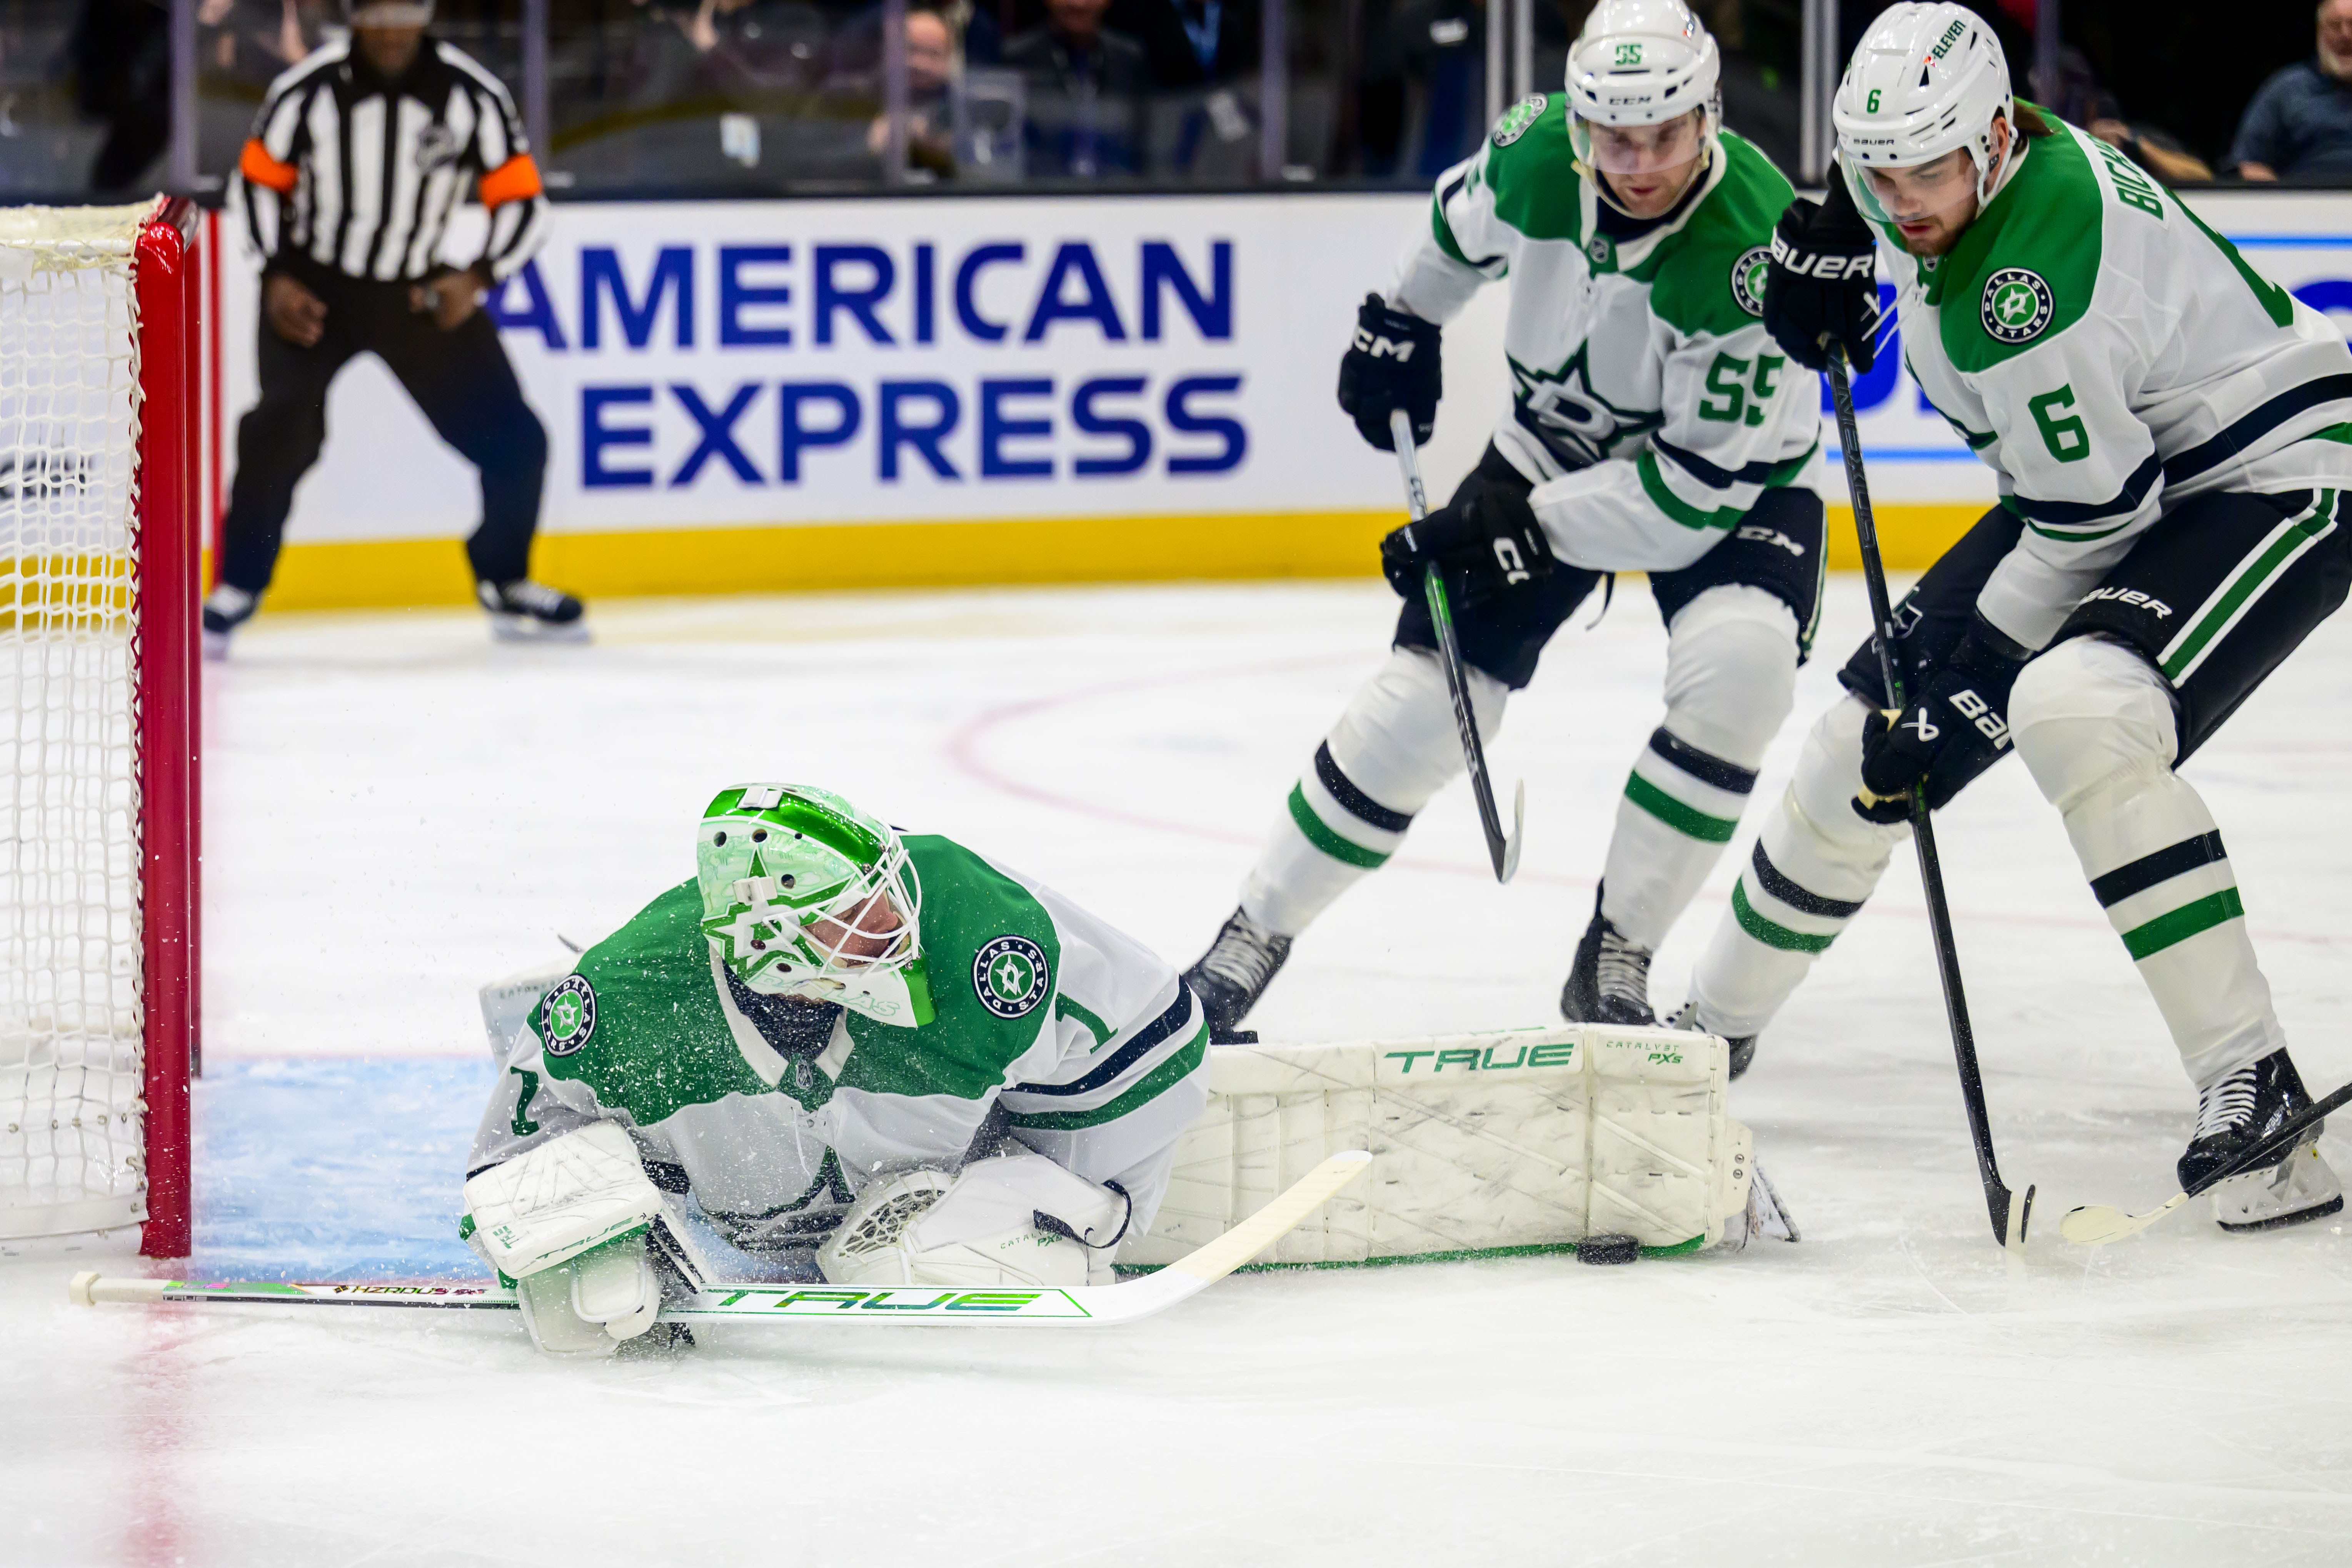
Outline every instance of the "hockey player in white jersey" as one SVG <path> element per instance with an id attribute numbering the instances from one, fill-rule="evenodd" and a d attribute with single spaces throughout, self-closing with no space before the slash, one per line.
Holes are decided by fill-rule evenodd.
<path id="1" fill-rule="evenodd" d="M 1385 296 L 1367 296 L 1339 376 L 1339 402 L 1371 446 L 1391 450 L 1391 411 L 1407 410 L 1419 443 L 1431 434 L 1440 395 L 1440 329 L 1487 282 L 1511 280 L 1505 347 L 1516 397 L 1480 463 L 1444 506 L 1383 542 L 1383 568 L 1405 601 L 1389 661 L 1354 694 L 1287 798 L 1231 918 L 1188 975 L 1222 1038 L 1233 1037 L 1305 928 L 1343 890 L 1391 857 L 1415 815 L 1465 764 L 1421 582 L 1430 562 L 1445 569 L 1481 730 L 1493 734 L 1510 692 L 1528 683 L 1545 643 L 1610 573 L 1644 570 L 1670 635 L 1664 714 L 1627 780 L 1595 912 L 1573 959 L 1561 1005 L 1570 1020 L 1647 1025 L 1649 958 L 1732 836 L 1765 749 L 1791 706 L 1794 674 L 1814 626 L 1823 559 L 1816 382 L 1795 371 L 1762 328 L 1760 284 L 1772 226 L 1790 188 L 1760 152 L 1720 128 L 1717 46 L 1680 0 L 1601 0 L 1570 49 L 1566 93 L 1527 99 L 1502 118 L 1479 153 L 1440 177 L 1432 215 Z"/>
<path id="2" fill-rule="evenodd" d="M 825 791 L 761 784 L 719 792 L 698 828 L 698 877 L 662 893 L 545 994 L 514 1037 L 469 1160 L 465 1231 L 478 1253 L 512 1280 L 533 1340 L 553 1354 L 601 1355 L 653 1327 L 660 1300 L 656 1258 L 694 1285 L 711 1274 L 706 1231 L 753 1253 L 813 1251 L 831 1284 L 973 1288 L 1109 1284 L 1111 1247 L 1148 1229 L 1168 1185 L 1176 1142 L 1206 1106 L 1206 1021 L 1171 964 L 1060 896 L 941 836 L 901 834 Z"/>
<path id="3" fill-rule="evenodd" d="M 2239 889 L 2213 816 L 2177 769 L 2344 598 L 2352 577 L 2352 354 L 2331 322 L 2277 286 L 2120 153 L 2012 97 L 2007 66 L 1990 29 L 1958 5 L 1899 4 L 1874 22 L 1848 67 L 1833 107 L 1843 170 L 1820 209 L 1798 203 L 1780 223 L 1765 315 L 1790 356 L 1819 367 L 1832 345 L 1866 368 L 1877 305 L 1872 254 L 1893 274 L 1905 355 L 1924 393 L 1997 474 L 2002 501 L 1928 571 L 1895 613 L 1907 708 L 1890 716 L 1871 644 L 1842 673 L 1850 695 L 1819 721 L 1696 974 L 1687 1021 L 1751 1041 L 1858 910 L 1905 837 L 1910 790 L 1936 808 L 2013 747 L 2063 818 L 2089 884 L 2162 1012 L 2199 1098 L 2199 1116 L 2178 1174 L 2192 1187 L 2308 1103 L 2249 939 Z M 2216 1186 L 2217 1218 L 2231 1230 L 2291 1224 L 2337 1211 L 2343 1202 L 2315 1131 L 2280 1163 Z"/>

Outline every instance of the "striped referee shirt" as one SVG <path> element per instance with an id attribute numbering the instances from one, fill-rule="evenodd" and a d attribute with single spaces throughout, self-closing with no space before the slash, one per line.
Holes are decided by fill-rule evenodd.
<path id="1" fill-rule="evenodd" d="M 475 185 L 490 216 L 488 242 L 478 260 L 499 280 L 520 267 L 545 237 L 548 205 L 513 103 L 499 79 L 452 45 L 429 39 L 401 79 L 388 82 L 346 41 L 326 45 L 281 75 L 270 88 L 237 167 L 252 237 L 269 271 L 325 269 L 360 279 L 414 281 L 447 264 L 438 253 L 450 218 Z"/>

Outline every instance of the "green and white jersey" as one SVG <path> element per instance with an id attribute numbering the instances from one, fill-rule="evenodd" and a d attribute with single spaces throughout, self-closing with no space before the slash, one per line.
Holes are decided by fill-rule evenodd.
<path id="1" fill-rule="evenodd" d="M 2352 356 L 2336 325 L 2268 279 L 2120 152 L 2045 113 L 2058 133 L 2032 140 L 2012 174 L 1946 258 L 1915 259 L 1887 227 L 1881 246 L 1895 279 L 1906 359 L 1928 399 L 1998 475 L 2002 501 L 2027 524 L 2020 543 L 1986 583 L 1978 607 L 1995 627 L 2028 649 L 2044 646 L 2072 608 L 2172 505 L 2210 490 L 2273 491 L 2352 483 Z"/>
<path id="2" fill-rule="evenodd" d="M 1046 888 L 941 836 L 904 837 L 921 889 L 921 965 L 934 1016 L 913 1027 L 885 1024 L 835 1006 L 793 1004 L 751 992 L 722 964 L 702 931 L 700 897 L 692 879 L 660 894 L 615 934 L 590 948 L 519 1031 L 476 1138 L 468 1171 L 482 1170 L 597 1119 L 629 1130 L 658 1185 L 690 1188 L 703 1210 L 740 1246 L 814 1245 L 875 1173 L 960 1163 L 998 1110 L 1010 1135 L 1091 1181 L 1118 1180 L 1135 1200 L 1132 1226 L 1147 1227 L 1165 1187 L 1175 1141 L 1205 1107 L 1207 1024 L 1172 967 L 1146 948 Z"/>
<path id="3" fill-rule="evenodd" d="M 1687 567 L 1733 531 L 1766 488 L 1814 481 L 1820 426 L 1815 379 L 1786 360 L 1760 325 L 1762 281 L 1774 225 L 1792 196 L 1790 185 L 1762 153 L 1734 134 L 1722 134 L 1702 183 L 1665 222 L 1622 242 L 1602 232 L 1595 188 L 1575 167 L 1562 95 L 1527 100 L 1506 114 L 1477 153 L 1440 178 L 1429 228 L 1404 257 L 1388 300 L 1393 307 L 1440 323 L 1456 316 L 1482 284 L 1508 276 L 1511 287 L 1504 344 L 1515 386 L 1514 408 L 1494 431 L 1495 446 L 1537 487 L 1529 499 L 1559 559 L 1602 571 Z"/>

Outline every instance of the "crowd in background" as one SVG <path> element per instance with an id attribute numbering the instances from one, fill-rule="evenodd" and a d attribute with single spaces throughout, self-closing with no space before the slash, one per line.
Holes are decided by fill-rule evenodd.
<path id="1" fill-rule="evenodd" d="M 1261 168 L 1261 0 L 908 0 L 906 159 L 913 179 L 978 184 L 1066 179 L 1234 185 L 1286 177 L 1420 185 L 1475 148 L 1486 128 L 1488 0 L 1287 0 L 1282 169 Z M 883 11 L 877 0 L 551 0 L 551 144 L 542 159 L 559 190 L 744 191 L 870 184 L 882 177 L 891 138 L 883 114 Z M 2065 0 L 2064 40 L 2052 80 L 2036 74 L 2020 88 L 2174 184 L 2227 180 L 2352 183 L 2352 0 L 2257 8 L 2231 19 L 2228 49 L 2215 49 L 2211 10 L 2200 0 Z M 169 137 L 172 69 L 166 10 L 155 0 L 0 0 L 0 190 L 48 195 L 154 189 Z M 224 174 L 269 79 L 339 30 L 335 0 L 198 0 L 199 169 Z M 1725 49 L 1726 121 L 1797 174 L 1801 0 L 1694 0 Z M 518 0 L 443 0 L 436 28 L 520 87 L 521 51 Z M 1553 83 L 1591 0 L 1536 0 L 1535 79 Z M 2021 74 L 2034 58 L 2035 0 L 1982 0 Z M 1840 12 L 1842 59 L 1882 6 L 1877 0 L 1846 0 Z"/>

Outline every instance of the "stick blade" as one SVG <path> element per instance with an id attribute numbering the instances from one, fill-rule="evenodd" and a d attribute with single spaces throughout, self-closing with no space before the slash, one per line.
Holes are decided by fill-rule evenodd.
<path id="1" fill-rule="evenodd" d="M 1166 1268 L 1168 1273 L 1181 1273 L 1204 1283 L 1219 1279 L 1250 1260 L 1307 1217 L 1313 1210 L 1368 1170 L 1372 1156 L 1365 1151 L 1343 1151 L 1328 1156 L 1312 1171 L 1248 1218 Z"/>
<path id="2" fill-rule="evenodd" d="M 1512 880 L 1518 868 L 1524 839 L 1525 787 L 1522 780 L 1517 783 L 1515 794 L 1512 829 L 1503 844 L 1501 856 L 1496 866 L 1497 883 L 1507 884 Z"/>

